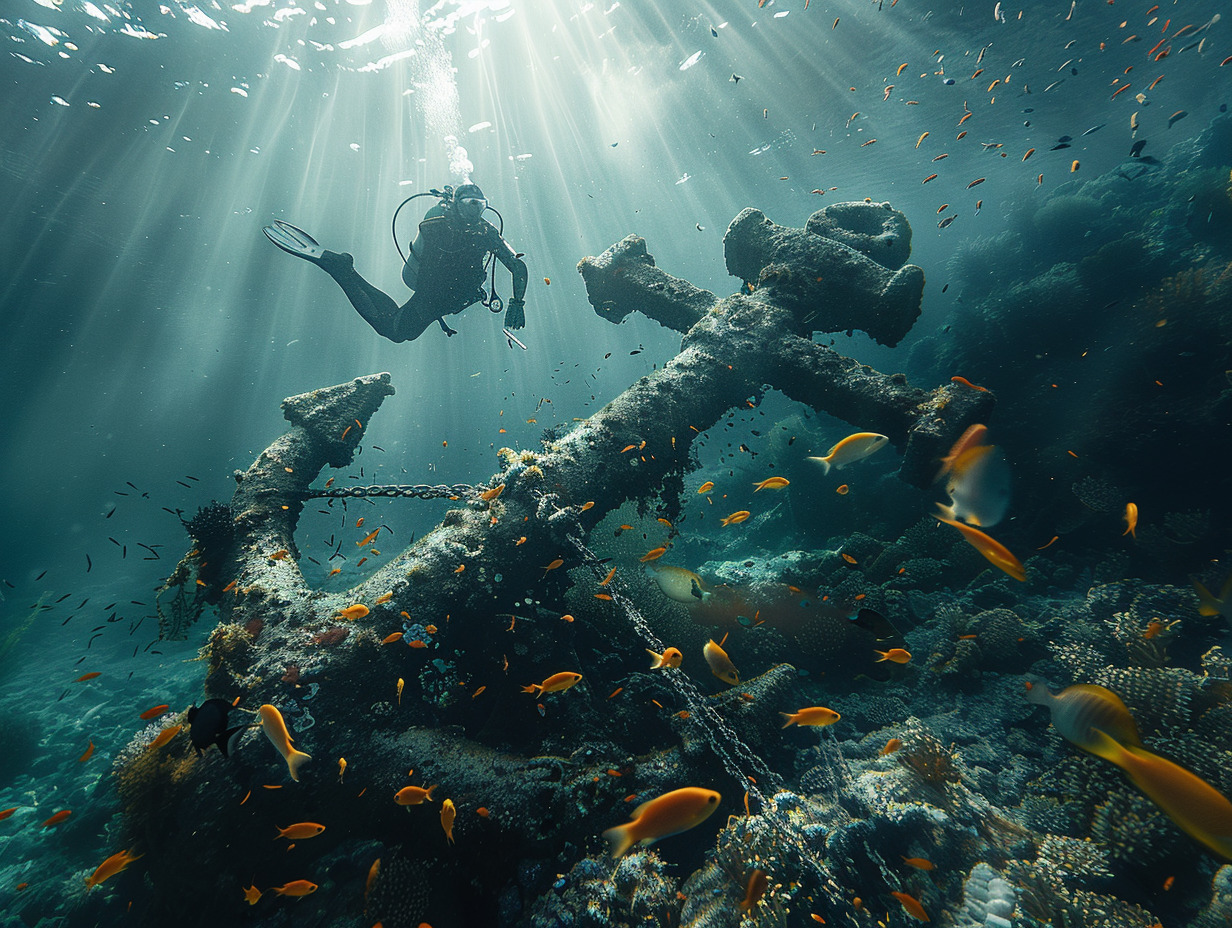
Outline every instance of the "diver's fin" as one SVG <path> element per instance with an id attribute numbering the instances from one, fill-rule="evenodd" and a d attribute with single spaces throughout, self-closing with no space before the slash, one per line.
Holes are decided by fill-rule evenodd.
<path id="1" fill-rule="evenodd" d="M 323 256 L 325 251 L 311 235 L 290 223 L 276 218 L 271 225 L 263 227 L 262 231 L 270 241 L 285 252 L 317 263 Z"/>

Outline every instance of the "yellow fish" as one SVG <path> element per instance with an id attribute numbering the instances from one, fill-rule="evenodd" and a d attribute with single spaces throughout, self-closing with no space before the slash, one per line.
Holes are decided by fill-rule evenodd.
<path id="1" fill-rule="evenodd" d="M 1084 751 L 1095 753 L 1098 744 L 1094 736 L 1095 731 L 1102 731 L 1121 744 L 1141 748 L 1142 744 L 1135 721 L 1123 701 L 1112 691 L 1098 685 L 1080 684 L 1067 687 L 1054 695 L 1045 683 L 1029 681 L 1026 697 L 1029 702 L 1046 706 L 1050 710 L 1054 727 L 1067 740 Z"/>
<path id="2" fill-rule="evenodd" d="M 1015 579 L 1024 582 L 1026 578 L 1025 569 L 1019 560 L 1005 547 L 980 530 L 953 519 L 938 515 L 934 515 L 938 520 L 952 526 L 960 531 L 966 541 L 991 563 Z"/>
<path id="3" fill-rule="evenodd" d="M 261 719 L 261 728 L 273 746 L 286 760 L 291 778 L 298 783 L 298 768 L 306 761 L 311 759 L 311 756 L 292 747 L 293 742 L 282 715 L 276 707 L 270 704 L 263 704 L 257 712 Z"/>
<path id="4" fill-rule="evenodd" d="M 795 713 L 780 713 L 785 720 L 783 728 L 787 728 L 794 724 L 801 726 L 826 727 L 839 721 L 841 717 L 839 713 L 825 707 L 807 707 L 799 710 Z"/>
<path id="5" fill-rule="evenodd" d="M 1182 767 L 1139 747 L 1120 744 L 1099 728 L 1092 731 L 1094 752 L 1119 766 L 1131 781 L 1184 831 L 1224 859 L 1232 860 L 1232 805 L 1227 798 L 1203 779 Z"/>
<path id="6" fill-rule="evenodd" d="M 649 649 L 646 649 L 653 659 L 650 669 L 675 668 L 680 668 L 683 658 L 683 656 L 679 649 L 672 647 L 668 647 L 661 654 Z"/>
<path id="7" fill-rule="evenodd" d="M 547 693 L 564 691 L 572 687 L 582 680 L 582 674 L 574 672 L 561 672 L 550 676 L 540 684 L 532 684 L 521 688 L 522 692 L 531 694 L 535 696 L 541 696 Z"/>
<path id="8" fill-rule="evenodd" d="M 1230 574 L 1221 587 L 1219 597 L 1214 596 L 1201 582 L 1194 581 L 1194 586 L 1200 599 L 1199 614 L 1208 617 L 1219 615 L 1232 619 L 1232 578 Z"/>
<path id="9" fill-rule="evenodd" d="M 736 685 L 740 682 L 738 671 L 723 648 L 712 640 L 708 640 L 704 648 L 704 657 L 713 675 L 730 685 Z"/>
<path id="10" fill-rule="evenodd" d="M 447 798 L 442 802 L 440 816 L 441 824 L 449 844 L 454 844 L 453 831 L 453 827 L 456 817 L 457 812 L 452 800 Z"/>
<path id="11" fill-rule="evenodd" d="M 886 436 L 878 433 L 856 432 L 844 438 L 832 447 L 824 457 L 811 456 L 807 459 L 818 463 L 823 467 L 823 474 L 828 474 L 832 468 L 840 470 L 847 466 L 870 456 L 882 448 L 890 439 Z"/>
<path id="12" fill-rule="evenodd" d="M 755 492 L 765 489 L 781 489 L 789 485 L 789 479 L 781 477 L 772 477 L 755 484 Z"/>
<path id="13" fill-rule="evenodd" d="M 654 580 L 663 594 L 674 601 L 689 604 L 704 602 L 712 596 L 704 588 L 705 584 L 701 577 L 695 573 L 686 569 L 666 564 L 648 564 L 647 569 L 651 571 Z"/>
<path id="14" fill-rule="evenodd" d="M 648 845 L 659 839 L 680 833 L 699 825 L 716 810 L 721 800 L 721 795 L 716 791 L 695 787 L 687 787 L 669 792 L 638 806 L 633 813 L 633 819 L 626 824 L 606 830 L 603 835 L 610 843 L 613 857 L 619 858 L 637 843 Z"/>
<path id="15" fill-rule="evenodd" d="M 744 510 L 734 512 L 720 520 L 723 526 L 742 523 L 750 517 L 751 512 Z"/>
<path id="16" fill-rule="evenodd" d="M 698 488 L 697 493 L 700 494 L 704 494 L 710 492 L 714 487 L 714 483 L 710 481 L 706 481 Z"/>
<path id="17" fill-rule="evenodd" d="M 1123 535 L 1131 535 L 1136 541 L 1136 529 L 1138 522 L 1138 508 L 1135 503 L 1130 502 L 1126 504 L 1124 518 L 1127 524 L 1127 528 Z"/>

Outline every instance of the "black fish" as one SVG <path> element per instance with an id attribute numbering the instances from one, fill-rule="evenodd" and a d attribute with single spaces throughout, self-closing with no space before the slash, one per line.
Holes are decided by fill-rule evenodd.
<path id="1" fill-rule="evenodd" d="M 1053 151 L 1067 149 L 1071 147 L 1068 143 L 1062 143 L 1054 146 L 1049 150 Z"/>
<path id="2" fill-rule="evenodd" d="M 1072 142 L 1072 136 L 1065 135 L 1056 140 L 1060 143 Z"/>
<path id="3" fill-rule="evenodd" d="M 253 726 L 247 724 L 227 729 L 228 715 L 232 705 L 225 699 L 214 698 L 206 701 L 199 707 L 194 705 L 188 710 L 187 717 L 190 727 L 190 739 L 199 757 L 211 744 L 217 745 L 224 757 L 229 756 L 229 747 L 234 737 L 239 733 Z"/>
<path id="4" fill-rule="evenodd" d="M 872 633 L 879 644 L 890 642 L 897 647 L 905 647 L 906 643 L 900 631 L 884 616 L 875 610 L 867 608 L 861 608 L 854 619 L 850 620 L 852 624 Z"/>
<path id="5" fill-rule="evenodd" d="M 1138 158 L 1147 143 L 1147 139 L 1141 139 L 1136 141 L 1135 141 L 1131 147 L 1129 157 L 1134 158 Z"/>

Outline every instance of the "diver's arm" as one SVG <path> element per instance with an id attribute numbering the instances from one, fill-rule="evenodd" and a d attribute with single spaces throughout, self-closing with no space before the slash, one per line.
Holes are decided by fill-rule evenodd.
<path id="1" fill-rule="evenodd" d="M 513 292 L 512 299 L 521 302 L 524 298 L 528 282 L 528 271 L 524 262 L 502 238 L 499 246 L 495 251 L 496 257 L 511 272 Z"/>

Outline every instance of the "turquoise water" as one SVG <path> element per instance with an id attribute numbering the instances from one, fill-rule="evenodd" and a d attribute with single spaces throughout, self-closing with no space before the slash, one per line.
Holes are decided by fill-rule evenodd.
<path id="1" fill-rule="evenodd" d="M 897 891 L 959 924 L 1216 925 L 1227 915 L 1210 897 L 1226 859 L 1174 825 L 1187 788 L 1172 781 L 1153 803 L 1112 766 L 1066 741 L 1021 696 L 1025 677 L 1104 686 L 1125 700 L 1149 749 L 1229 793 L 1227 619 L 1200 614 L 1196 580 L 1218 597 L 1227 573 L 1232 180 L 1232 43 L 1220 2 L 926 5 L 915 3 L 400 2 L 200 4 L 11 0 L 0 12 L 6 38 L 0 164 L 4 532 L 0 552 L 0 810 L 0 922 L 6 925 L 217 924 L 459 925 L 662 924 L 914 924 Z M 843 324 L 811 340 L 927 392 L 942 421 L 973 399 L 958 376 L 996 396 L 982 417 L 1012 476 L 1009 510 L 988 532 L 1025 563 L 1026 581 L 1012 580 L 930 515 L 946 488 L 910 477 L 902 428 L 880 452 L 827 475 L 813 462 L 850 432 L 894 430 L 875 414 L 853 415 L 773 352 L 810 332 L 771 332 L 763 378 L 743 383 L 736 330 L 694 331 L 709 387 L 586 423 L 641 378 L 670 384 L 683 335 L 634 310 L 617 325 L 594 311 L 576 263 L 636 233 L 662 270 L 722 297 L 775 290 L 726 272 L 723 234 L 744 207 L 798 230 L 818 208 L 867 199 L 902 211 L 924 281 L 919 319 L 893 348 Z M 408 195 L 470 180 L 480 185 L 530 272 L 521 350 L 479 304 L 406 344 L 378 337 L 322 271 L 277 250 L 260 231 L 277 217 L 303 228 L 401 304 L 407 297 L 389 218 Z M 291 536 L 259 531 L 192 561 L 188 593 L 210 601 L 181 640 L 160 640 L 156 593 L 195 541 L 182 524 L 213 500 L 230 502 L 240 473 L 287 430 L 281 400 L 383 371 L 395 389 L 314 484 L 508 484 L 505 498 L 307 502 Z M 315 760 L 296 784 L 259 731 L 193 762 L 182 711 L 211 697 L 277 705 Z M 721 792 L 720 814 L 613 867 L 601 835 L 655 795 L 691 785 Z M 413 782 L 457 803 L 457 843 L 444 841 L 435 805 L 400 809 L 388 797 Z M 215 627 L 264 621 L 240 652 L 246 669 L 219 673 Z M 640 559 L 663 545 L 661 562 L 697 573 L 701 586 L 672 599 Z M 723 638 L 743 683 L 728 688 L 707 669 L 701 646 Z M 780 733 L 780 715 L 813 705 L 835 709 L 837 725 Z M 371 608 L 337 647 L 313 640 L 352 602 Z M 88 893 L 83 878 L 123 848 L 146 856 Z M 584 674 L 576 688 L 531 699 L 517 690 L 566 669 Z M 327 832 L 285 851 L 270 825 L 320 821 Z M 403 208 L 395 234 L 403 250 L 434 196 Z M 142 751 L 156 733 L 179 723 L 165 769 Z M 768 892 L 744 914 L 738 906 L 753 869 L 770 872 Z M 682 650 L 681 670 L 647 672 L 646 648 Z M 302 901 L 269 892 L 300 878 L 320 887 Z M 885 616 L 893 634 L 853 625 L 863 607 Z M 907 664 L 874 663 L 874 646 L 910 651 Z M 422 649 L 375 644 L 400 631 Z M 258 606 L 222 587 L 268 591 Z"/>

